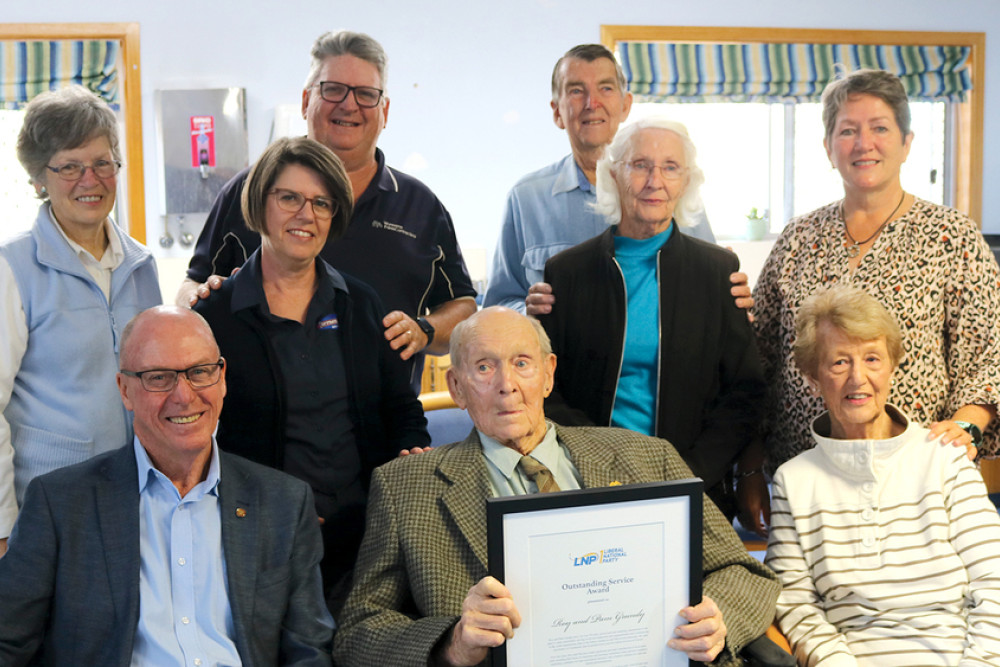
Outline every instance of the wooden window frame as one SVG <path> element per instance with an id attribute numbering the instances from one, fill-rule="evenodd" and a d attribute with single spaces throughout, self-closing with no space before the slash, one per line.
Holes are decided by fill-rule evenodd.
<path id="1" fill-rule="evenodd" d="M 982 227 L 983 140 L 984 98 L 982 91 L 984 83 L 986 34 L 981 32 L 885 31 L 772 28 L 611 25 L 601 25 L 601 42 L 615 53 L 618 41 L 656 41 L 682 43 L 814 43 L 819 44 L 842 43 L 873 45 L 915 45 L 919 46 L 950 45 L 970 47 L 970 75 L 973 85 L 965 102 L 959 103 L 956 121 L 957 129 L 954 139 L 954 200 L 956 208 L 966 213 Z"/>
<path id="2" fill-rule="evenodd" d="M 0 40 L 10 41 L 31 40 L 112 40 L 120 42 L 122 63 L 121 80 L 121 105 L 125 126 L 125 167 L 127 174 L 128 233 L 143 245 L 146 238 L 141 99 L 140 30 L 138 22 L 118 23 L 0 23 Z"/>

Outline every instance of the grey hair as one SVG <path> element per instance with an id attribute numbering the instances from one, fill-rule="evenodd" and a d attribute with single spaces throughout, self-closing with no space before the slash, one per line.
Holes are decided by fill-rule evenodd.
<path id="1" fill-rule="evenodd" d="M 846 101 L 853 95 L 870 95 L 881 99 L 893 112 L 897 124 L 904 140 L 911 131 L 911 115 L 906 92 L 899 77 L 887 71 L 872 69 L 862 69 L 840 75 L 825 87 L 821 97 L 822 117 L 825 128 L 825 137 L 828 142 L 832 138 L 838 114 Z"/>
<path id="2" fill-rule="evenodd" d="M 552 102 L 558 102 L 563 84 L 561 66 L 566 59 L 578 59 L 590 63 L 602 58 L 610 60 L 614 65 L 616 73 L 616 78 L 620 91 L 624 95 L 627 89 L 626 79 L 622 68 L 611 50 L 601 44 L 583 44 L 572 47 L 557 61 L 552 73 L 551 81 L 552 95 Z"/>
<path id="3" fill-rule="evenodd" d="M 379 71 L 380 86 L 384 91 L 387 87 L 387 78 L 388 58 L 381 44 L 367 34 L 344 30 L 327 32 L 317 38 L 314 43 L 311 52 L 312 60 L 309 73 L 305 82 L 304 88 L 310 88 L 318 83 L 321 69 L 327 58 L 346 55 L 350 55 L 370 63 Z"/>
<path id="4" fill-rule="evenodd" d="M 477 331 L 478 321 L 484 313 L 507 311 L 524 318 L 529 322 L 537 337 L 542 356 L 546 357 L 552 353 L 551 341 L 541 324 L 537 319 L 523 315 L 518 312 L 502 306 L 491 306 L 478 311 L 468 318 L 458 323 L 451 332 L 449 343 L 449 354 L 453 367 L 460 369 L 465 367 L 465 350 Z"/>
<path id="5" fill-rule="evenodd" d="M 59 151 L 77 148 L 96 138 L 105 137 L 109 143 L 113 159 L 121 161 L 117 118 L 105 101 L 83 86 L 73 85 L 61 89 L 43 92 L 26 104 L 23 124 L 19 133 L 16 146 L 17 158 L 33 182 L 45 182 L 47 166 L 53 155 Z M 46 193 L 39 193 L 40 198 L 48 197 Z"/>
<path id="6" fill-rule="evenodd" d="M 685 126 L 681 123 L 662 116 L 649 116 L 621 127 L 597 164 L 595 211 L 603 216 L 609 224 L 618 224 L 621 220 L 621 202 L 619 190 L 612 168 L 615 163 L 622 162 L 634 148 L 638 132 L 647 129 L 668 130 L 678 135 L 682 140 L 688 179 L 687 187 L 675 206 L 674 217 L 681 227 L 694 227 L 699 221 L 698 215 L 703 208 L 699 190 L 704 181 L 704 174 L 697 164 L 697 152 Z"/>

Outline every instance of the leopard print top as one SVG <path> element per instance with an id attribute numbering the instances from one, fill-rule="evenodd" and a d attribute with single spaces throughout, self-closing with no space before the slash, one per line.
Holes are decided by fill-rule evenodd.
<path id="1" fill-rule="evenodd" d="M 964 404 L 1000 404 L 1000 268 L 976 225 L 965 214 L 918 198 L 905 214 L 887 225 L 852 275 L 849 266 L 839 201 L 790 221 L 769 255 L 754 290 L 755 329 L 769 389 L 766 445 L 769 471 L 814 444 L 810 434 L 810 422 L 825 409 L 821 398 L 813 396 L 792 359 L 795 317 L 801 302 L 820 286 L 846 281 L 874 295 L 895 317 L 903 333 L 904 358 L 896 372 L 889 400 L 922 425 L 949 417 Z M 1000 429 L 995 419 L 985 433 L 984 456 L 1000 455 Z"/>

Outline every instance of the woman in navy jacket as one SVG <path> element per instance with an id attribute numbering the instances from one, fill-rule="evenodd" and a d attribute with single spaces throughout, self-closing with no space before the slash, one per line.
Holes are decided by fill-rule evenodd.
<path id="1" fill-rule="evenodd" d="M 430 445 L 422 409 L 409 384 L 406 369 L 383 336 L 384 308 L 371 287 L 336 270 L 318 256 L 330 234 L 339 235 L 347 228 L 354 199 L 342 162 L 327 148 L 308 138 L 282 139 L 267 148 L 249 174 L 241 199 L 246 223 L 262 235 L 262 245 L 235 276 L 194 308 L 209 321 L 227 363 L 228 392 L 217 437 L 221 448 L 298 476 L 312 485 L 324 536 L 325 555 L 322 567 L 328 604 L 335 616 L 346 593 L 364 526 L 364 514 L 371 471 L 403 450 Z"/>

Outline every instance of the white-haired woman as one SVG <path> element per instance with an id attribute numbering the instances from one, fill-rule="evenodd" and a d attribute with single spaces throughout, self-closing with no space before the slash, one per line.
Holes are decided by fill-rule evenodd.
<path id="1" fill-rule="evenodd" d="M 840 285 L 812 294 L 799 307 L 795 323 L 794 359 L 813 393 L 825 403 L 826 412 L 808 421 L 815 446 L 780 466 L 775 475 L 767 564 L 778 574 L 784 587 L 778 602 L 778 621 L 802 666 L 876 665 L 880 667 L 923 665 L 997 665 L 1000 648 L 996 622 L 1000 614 L 1000 519 L 987 497 L 982 478 L 962 450 L 932 442 L 931 433 L 887 402 L 893 377 L 903 357 L 904 341 L 896 322 L 876 298 L 855 287 Z"/>
<path id="2" fill-rule="evenodd" d="M 704 178 L 695 161 L 696 152 L 684 125 L 661 118 L 647 118 L 621 128 L 597 168 L 597 208 L 611 224 L 605 233 L 552 257 L 546 265 L 545 280 L 559 297 L 550 314 L 540 317 L 560 362 L 555 387 L 545 412 L 559 423 L 613 425 L 668 439 L 705 483 L 708 494 L 731 519 L 734 509 L 729 471 L 753 435 L 762 409 L 763 379 L 750 324 L 730 296 L 730 274 L 738 269 L 737 256 L 722 248 L 676 233 L 676 226 L 692 224 L 692 214 L 700 209 L 698 189 Z"/>

